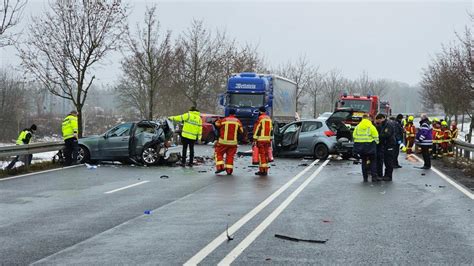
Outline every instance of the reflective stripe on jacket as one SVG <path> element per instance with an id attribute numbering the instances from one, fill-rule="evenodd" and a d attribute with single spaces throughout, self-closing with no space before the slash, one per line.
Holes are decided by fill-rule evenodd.
<path id="1" fill-rule="evenodd" d="M 200 140 L 202 135 L 202 120 L 200 116 L 200 112 L 196 111 L 189 111 L 189 112 L 179 115 L 170 117 L 170 120 L 184 123 L 182 131 L 181 136 L 192 140 Z"/>
<path id="2" fill-rule="evenodd" d="M 73 135 L 78 133 L 78 121 L 76 116 L 72 115 L 69 115 L 63 120 L 62 125 L 62 130 L 63 140 L 66 140 L 74 137 L 75 136 Z"/>
<path id="3" fill-rule="evenodd" d="M 416 129 L 414 125 L 412 124 L 414 123 L 407 123 L 405 126 L 406 137 L 408 137 L 406 138 L 412 137 L 414 138 L 416 134 Z"/>
<path id="4" fill-rule="evenodd" d="M 267 115 L 263 114 L 259 116 L 258 120 L 255 124 L 254 126 L 253 139 L 254 141 L 263 142 L 270 142 L 272 137 L 272 133 L 273 127 L 271 118 Z"/>
<path id="5" fill-rule="evenodd" d="M 440 128 L 433 128 L 432 133 L 432 143 L 437 144 L 443 143 L 442 142 L 442 140 L 444 136 L 444 134 L 441 130 Z"/>
<path id="6" fill-rule="evenodd" d="M 234 115 L 230 115 L 230 116 L 224 118 L 217 121 L 216 123 L 216 127 L 219 128 L 219 132 L 220 134 L 218 142 L 219 144 L 228 145 L 237 145 L 238 143 L 238 139 L 237 137 L 238 133 L 243 134 L 243 128 L 242 124 L 239 119 L 237 119 Z"/>
<path id="7" fill-rule="evenodd" d="M 379 135 L 377 129 L 373 125 L 370 120 L 366 119 L 363 119 L 355 128 L 353 134 L 353 138 L 355 143 L 370 143 L 375 141 L 378 145 L 379 141 Z"/>

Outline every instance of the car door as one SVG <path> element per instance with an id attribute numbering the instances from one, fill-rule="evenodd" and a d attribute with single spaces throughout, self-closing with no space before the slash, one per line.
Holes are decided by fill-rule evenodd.
<path id="1" fill-rule="evenodd" d="M 298 147 L 297 149 L 299 153 L 303 154 L 312 155 L 313 153 L 313 148 L 314 150 L 313 143 L 314 145 L 316 139 L 320 137 L 324 133 L 319 130 L 323 125 L 322 122 L 316 121 L 304 121 L 302 125 L 300 135 L 299 133 Z"/>
<path id="2" fill-rule="evenodd" d="M 300 122 L 295 122 L 291 124 L 290 124 L 282 129 L 279 139 L 277 148 L 279 152 L 289 154 L 295 152 L 297 149 L 298 144 L 298 140 L 302 123 Z"/>
<path id="3" fill-rule="evenodd" d="M 104 140 L 101 141 L 100 148 L 103 159 L 114 159 L 119 158 L 128 157 L 129 151 L 128 152 L 129 146 L 130 133 L 133 123 L 125 123 L 117 126 L 108 131 L 104 136 Z"/>

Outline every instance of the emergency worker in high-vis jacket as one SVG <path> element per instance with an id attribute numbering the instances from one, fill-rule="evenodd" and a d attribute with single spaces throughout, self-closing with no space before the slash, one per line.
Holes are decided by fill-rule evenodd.
<path id="1" fill-rule="evenodd" d="M 255 173 L 256 175 L 265 176 L 268 174 L 269 164 L 268 166 L 269 158 L 269 152 L 271 145 L 272 133 L 273 127 L 271 118 L 267 115 L 265 107 L 259 107 L 259 117 L 257 121 L 254 126 L 253 133 L 253 145 L 256 145 L 258 147 L 259 157 L 259 171 Z"/>
<path id="2" fill-rule="evenodd" d="M 77 119 L 78 111 L 73 110 L 65 117 L 62 123 L 62 134 L 65 145 L 64 155 L 65 159 L 64 164 L 65 166 L 69 166 L 77 163 L 77 158 L 79 150 L 78 139 L 78 117 Z"/>
<path id="3" fill-rule="evenodd" d="M 34 133 L 37 129 L 37 127 L 34 123 L 30 128 L 25 128 L 25 129 L 21 131 L 16 141 L 16 145 L 22 145 L 29 144 L 31 139 L 32 138 Z M 16 163 L 20 158 L 18 154 L 10 163 L 6 168 L 8 170 L 13 168 Z M 25 160 L 25 164 L 31 164 L 32 156 L 32 154 L 30 154 L 26 156 Z"/>
<path id="4" fill-rule="evenodd" d="M 173 116 L 167 118 L 175 122 L 179 122 L 183 123 L 183 126 L 181 134 L 181 141 L 183 146 L 182 151 L 182 166 L 186 165 L 187 148 L 189 145 L 190 151 L 190 158 L 188 166 L 192 167 L 194 158 L 194 145 L 196 141 L 200 141 L 202 136 L 202 120 L 199 111 L 193 105 L 188 112 L 181 115 Z"/>
<path id="5" fill-rule="evenodd" d="M 242 135 L 244 134 L 243 127 L 241 121 L 237 118 L 235 116 L 236 111 L 233 109 L 229 109 L 229 116 L 222 119 L 216 121 L 215 125 L 219 132 L 219 138 L 215 146 L 215 152 L 216 174 L 221 172 L 226 171 L 227 175 L 231 175 L 233 171 L 233 165 L 234 157 L 237 151 L 238 137 L 239 134 Z M 225 162 L 224 159 L 224 154 L 225 156 Z"/>

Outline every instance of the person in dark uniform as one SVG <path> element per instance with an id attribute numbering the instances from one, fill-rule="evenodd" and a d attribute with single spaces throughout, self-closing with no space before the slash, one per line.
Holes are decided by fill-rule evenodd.
<path id="1" fill-rule="evenodd" d="M 402 124 L 403 114 L 398 114 L 397 117 L 390 121 L 393 125 L 396 130 L 396 138 L 397 144 L 395 145 L 394 154 L 394 168 L 402 168 L 402 167 L 399 163 L 398 158 L 400 150 L 400 145 L 402 144 L 404 136 L 403 137 L 403 132 L 404 130 Z"/>
<path id="2" fill-rule="evenodd" d="M 384 114 L 377 114 L 376 119 L 377 129 L 379 133 L 379 143 L 377 146 L 377 174 L 379 177 L 383 177 L 382 181 L 392 181 L 393 166 L 394 160 L 394 151 L 397 143 L 395 135 L 395 129 L 392 123 L 389 122 Z M 385 164 L 385 172 L 382 170 Z"/>

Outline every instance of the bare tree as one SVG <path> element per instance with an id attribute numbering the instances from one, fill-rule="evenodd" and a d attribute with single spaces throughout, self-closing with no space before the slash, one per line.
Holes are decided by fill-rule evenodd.
<path id="1" fill-rule="evenodd" d="M 289 62 L 285 65 L 279 67 L 277 71 L 278 74 L 284 77 L 292 80 L 296 82 L 297 86 L 296 101 L 296 110 L 301 112 L 303 105 L 301 99 L 307 94 L 311 81 L 311 77 L 313 70 L 306 56 L 301 56 L 295 63 Z"/>
<path id="2" fill-rule="evenodd" d="M 57 96 L 70 100 L 78 111 L 79 137 L 82 137 L 82 116 L 81 112 L 87 98 L 88 92 L 95 78 L 93 74 L 93 67 L 97 65 L 112 51 L 118 49 L 122 38 L 126 31 L 125 21 L 127 17 L 126 6 L 122 5 L 120 0 L 104 1 L 85 0 L 79 1 L 65 1 L 60 0 L 50 3 L 51 11 L 47 12 L 41 17 L 35 17 L 30 27 L 26 47 L 18 47 L 23 65 L 35 78 L 42 82 L 49 91 Z"/>
<path id="3" fill-rule="evenodd" d="M 0 140 L 8 141 L 17 136 L 21 125 L 25 126 L 24 116 L 30 111 L 26 96 L 28 94 L 26 91 L 24 82 L 10 73 L 6 70 L 0 68 L 0 124 L 2 125 L 0 128 Z"/>
<path id="4" fill-rule="evenodd" d="M 317 66 L 312 72 L 310 75 L 310 80 L 308 86 L 308 93 L 311 97 L 313 113 L 314 118 L 318 117 L 318 100 L 322 93 L 325 85 L 324 82 L 325 76 L 317 71 L 320 69 Z"/>
<path id="5" fill-rule="evenodd" d="M 226 42 L 226 34 L 218 32 L 214 35 L 204 27 L 203 21 L 198 20 L 194 20 L 191 25 L 182 35 L 179 39 L 175 51 L 173 74 L 173 79 L 174 87 L 180 90 L 190 103 L 195 106 L 210 109 L 212 110 L 216 100 L 218 100 L 213 98 L 215 94 L 213 86 L 213 78 L 221 72 L 222 62 L 225 54 Z"/>
<path id="6" fill-rule="evenodd" d="M 6 31 L 17 25 L 20 21 L 25 5 L 26 7 L 27 0 L 4 0 L 0 2 L 0 48 L 5 46 L 10 45 L 12 40 L 16 34 L 10 33 Z"/>
<path id="7" fill-rule="evenodd" d="M 117 88 L 122 103 L 126 106 L 132 107 L 139 111 L 141 117 L 152 120 L 157 112 L 155 102 L 158 102 L 159 97 L 163 92 L 163 87 L 170 85 L 165 83 L 166 77 L 170 71 L 170 66 L 172 58 L 172 52 L 170 42 L 171 33 L 168 32 L 161 36 L 159 22 L 156 18 L 156 6 L 146 9 L 144 22 L 145 26 L 141 29 L 137 25 L 137 36 L 129 35 L 129 49 L 133 53 L 122 62 L 123 76 L 121 84 Z"/>
<path id="8" fill-rule="evenodd" d="M 329 105 L 329 108 L 333 108 L 337 100 L 341 93 L 344 89 L 345 80 L 342 76 L 340 70 L 334 69 L 333 68 L 326 76 L 324 80 L 324 92 L 323 92 L 326 100 Z"/>

